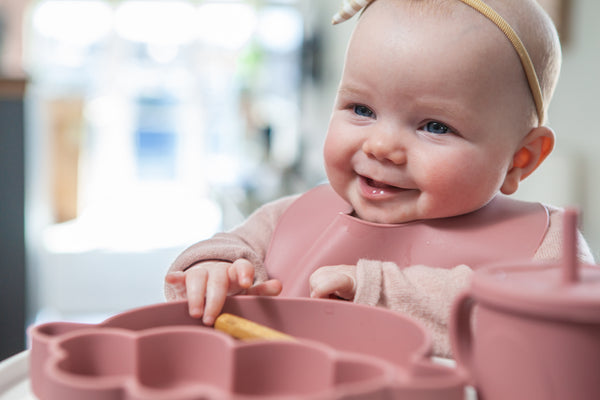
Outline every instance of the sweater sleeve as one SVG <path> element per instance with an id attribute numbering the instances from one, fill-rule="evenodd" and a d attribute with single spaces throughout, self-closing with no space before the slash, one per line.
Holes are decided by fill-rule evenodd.
<path id="1" fill-rule="evenodd" d="M 395 263 L 370 260 L 359 260 L 357 267 L 357 288 L 353 302 L 357 303 L 383 307 L 400 312 L 417 320 L 427 329 L 432 336 L 433 342 L 433 354 L 442 357 L 450 357 L 451 353 L 448 332 L 449 315 L 453 299 L 462 291 L 468 287 L 473 272 L 467 265 L 460 265 L 450 269 L 416 265 L 401 269 Z"/>
<path id="2" fill-rule="evenodd" d="M 564 209 L 546 205 L 550 216 L 550 223 L 546 234 L 542 242 L 533 257 L 534 260 L 557 260 L 561 258 L 562 250 L 562 230 L 564 213 Z M 579 260 L 585 263 L 594 264 L 594 258 L 589 246 L 581 232 L 578 232 L 578 238 L 577 243 L 578 249 L 577 254 Z"/>
<path id="3" fill-rule="evenodd" d="M 169 268 L 168 273 L 178 271 L 184 271 L 198 262 L 213 260 L 232 262 L 240 258 L 248 259 L 255 267 L 255 281 L 260 282 L 267 280 L 268 276 L 264 266 L 264 261 L 273 232 L 281 215 L 298 196 L 288 196 L 263 205 L 253 213 L 240 225 L 228 232 L 217 233 L 212 238 L 198 242 L 185 250 L 177 257 Z M 165 288 L 165 295 L 167 299 L 172 298 L 172 288 L 166 283 Z"/>
<path id="4" fill-rule="evenodd" d="M 401 269 L 395 263 L 370 260 L 359 260 L 356 272 L 356 290 L 354 302 L 368 305 L 385 307 L 405 314 L 419 321 L 432 334 L 434 355 L 450 358 L 451 354 L 448 332 L 450 310 L 455 297 L 462 291 L 469 287 L 473 271 L 467 265 L 460 265 L 450 269 L 418 265 Z M 562 252 L 562 221 L 564 210 L 546 205 L 550 216 L 549 227 L 540 245 L 532 258 L 538 261 L 560 259 Z M 595 263 L 589 247 L 580 231 L 578 237 L 578 257 L 582 262 Z"/>

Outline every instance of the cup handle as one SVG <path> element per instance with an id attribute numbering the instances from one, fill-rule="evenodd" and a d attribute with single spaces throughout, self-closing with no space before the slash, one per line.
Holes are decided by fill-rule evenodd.
<path id="1" fill-rule="evenodd" d="M 475 301 L 466 290 L 458 296 L 453 303 L 451 313 L 451 317 L 449 326 L 450 332 L 450 337 L 452 349 L 458 367 L 462 368 L 469 378 L 470 384 L 473 385 L 473 356 L 472 347 L 473 335 L 471 327 L 471 316 L 475 305 Z"/>

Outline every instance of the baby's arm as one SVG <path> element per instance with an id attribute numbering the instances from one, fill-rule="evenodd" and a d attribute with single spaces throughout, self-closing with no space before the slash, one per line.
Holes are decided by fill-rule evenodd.
<path id="1" fill-rule="evenodd" d="M 451 306 L 455 297 L 469 286 L 473 272 L 467 265 L 461 265 L 451 268 L 438 268 L 421 265 L 415 265 L 401 269 L 394 263 L 365 260 L 360 260 L 357 266 L 357 288 L 354 300 L 357 303 L 383 307 L 400 312 L 417 320 L 432 334 L 434 355 L 445 357 L 451 357 L 451 352 L 448 333 L 448 326 Z"/>

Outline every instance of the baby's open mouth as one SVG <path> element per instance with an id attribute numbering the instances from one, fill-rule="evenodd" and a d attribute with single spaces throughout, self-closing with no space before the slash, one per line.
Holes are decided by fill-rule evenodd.
<path id="1" fill-rule="evenodd" d="M 367 198 L 383 200 L 392 196 L 405 192 L 409 189 L 398 186 L 396 186 L 361 175 L 359 175 L 360 181 L 360 186 L 363 196 L 367 197 Z"/>
<path id="2" fill-rule="evenodd" d="M 402 188 L 388 184 L 381 182 L 377 181 L 367 177 L 363 177 L 365 181 L 365 183 L 369 186 L 377 189 L 390 190 L 401 190 Z"/>
<path id="3" fill-rule="evenodd" d="M 376 188 L 385 189 L 401 189 L 399 188 L 382 182 L 376 181 L 370 178 L 365 178 L 367 184 L 372 187 Z"/>

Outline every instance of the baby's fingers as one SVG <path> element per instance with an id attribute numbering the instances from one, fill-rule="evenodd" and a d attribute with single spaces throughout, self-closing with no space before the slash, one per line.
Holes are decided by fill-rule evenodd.
<path id="1" fill-rule="evenodd" d="M 208 276 L 208 272 L 203 268 L 191 268 L 185 273 L 186 293 L 188 301 L 189 315 L 195 318 L 199 318 L 203 316 L 204 312 L 204 306 Z"/>
<path id="2" fill-rule="evenodd" d="M 251 287 L 245 292 L 249 295 L 268 296 L 276 296 L 280 294 L 282 290 L 282 285 L 280 281 L 275 279 L 270 280 L 266 281 Z"/>
<path id="3" fill-rule="evenodd" d="M 203 321 L 204 325 L 212 325 L 217 317 L 220 313 L 227 297 L 229 284 L 227 271 L 223 270 L 214 270 L 209 273 L 209 278 L 206 287 L 206 303 L 204 308 Z"/>
<path id="4" fill-rule="evenodd" d="M 229 290 L 229 294 L 236 294 L 241 291 L 249 288 L 252 286 L 254 279 L 254 267 L 251 262 L 245 259 L 238 259 L 229 267 L 228 272 L 228 276 L 230 281 Z"/>
<path id="5" fill-rule="evenodd" d="M 349 272 L 347 266 L 334 266 L 330 267 L 322 267 L 315 271 L 311 276 L 309 281 L 311 290 L 311 297 L 316 298 L 328 298 L 333 295 L 345 299 L 353 299 L 355 291 L 355 281 Z"/>

